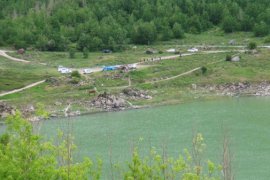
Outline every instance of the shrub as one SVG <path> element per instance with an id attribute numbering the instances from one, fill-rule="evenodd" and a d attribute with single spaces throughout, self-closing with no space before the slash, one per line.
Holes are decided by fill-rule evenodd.
<path id="1" fill-rule="evenodd" d="M 25 119 L 23 119 L 20 112 L 16 112 L 15 116 L 9 116 L 6 120 L 6 127 L 4 131 L 0 136 L 0 179 L 86 179 L 94 177 L 99 174 L 100 170 L 93 169 L 93 164 L 91 160 L 87 158 L 81 162 L 74 162 L 73 157 L 67 152 L 72 152 L 76 146 L 72 143 L 72 138 L 70 134 L 66 135 L 62 132 L 58 132 L 57 145 L 54 144 L 53 141 L 46 141 L 39 135 L 34 134 L 32 124 Z"/>
<path id="2" fill-rule="evenodd" d="M 83 49 L 83 58 L 87 59 L 89 55 L 89 52 L 87 48 L 85 46 Z"/>
<path id="3" fill-rule="evenodd" d="M 231 61 L 232 57 L 231 55 L 226 55 L 226 59 L 224 60 L 228 61 Z"/>
<path id="4" fill-rule="evenodd" d="M 74 48 L 70 48 L 69 51 L 69 58 L 74 59 L 75 57 L 75 49 Z"/>
<path id="5" fill-rule="evenodd" d="M 269 30 L 267 24 L 263 22 L 260 23 L 255 25 L 254 29 L 253 32 L 254 30 L 254 35 L 257 37 L 261 37 L 265 36 L 269 34 Z"/>
<path id="6" fill-rule="evenodd" d="M 268 36 L 264 39 L 264 43 L 270 43 L 270 36 Z"/>
<path id="7" fill-rule="evenodd" d="M 204 66 L 201 68 L 202 74 L 205 74 L 207 72 L 207 68 Z"/>
<path id="8" fill-rule="evenodd" d="M 248 45 L 248 49 L 252 50 L 257 48 L 257 44 L 254 42 L 250 42 Z"/>
<path id="9" fill-rule="evenodd" d="M 72 77 L 81 78 L 81 74 L 76 70 L 77 71 L 72 71 L 71 76 Z"/>
<path id="10" fill-rule="evenodd" d="M 73 77 L 70 81 L 71 84 L 78 84 L 80 81 L 80 79 L 76 77 Z"/>

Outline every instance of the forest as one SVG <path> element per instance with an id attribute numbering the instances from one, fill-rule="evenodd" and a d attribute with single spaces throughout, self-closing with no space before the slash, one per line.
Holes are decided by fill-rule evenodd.
<path id="1" fill-rule="evenodd" d="M 226 33 L 241 31 L 253 32 L 254 36 L 261 37 L 269 35 L 270 19 L 270 0 L 165 0 L 62 0 L 1 0 L 0 5 L 1 9 L 0 14 L 0 46 L 11 46 L 15 48 L 33 48 L 44 51 L 65 51 L 71 48 L 79 50 L 97 51 L 103 49 L 110 49 L 114 51 L 118 51 L 124 49 L 126 44 L 150 44 L 156 41 L 167 41 L 173 39 L 177 39 L 184 38 L 185 33 L 198 34 L 214 27 L 219 27 Z"/>

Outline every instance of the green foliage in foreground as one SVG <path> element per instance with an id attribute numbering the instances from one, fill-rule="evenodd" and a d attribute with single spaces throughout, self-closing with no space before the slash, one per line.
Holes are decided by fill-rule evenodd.
<path id="1" fill-rule="evenodd" d="M 142 158 L 140 156 L 137 149 L 134 150 L 132 160 L 129 164 L 129 170 L 125 173 L 124 180 L 145 179 L 171 179 L 194 180 L 214 180 L 221 179 L 215 174 L 218 170 L 222 170 L 222 166 L 217 166 L 209 160 L 204 164 L 201 159 L 203 152 L 205 147 L 204 140 L 201 134 L 197 134 L 193 139 L 193 150 L 191 155 L 188 150 L 184 150 L 184 155 L 181 155 L 176 159 L 167 156 L 163 153 L 163 155 L 158 154 L 156 150 L 154 149 L 151 150 L 150 157 Z M 205 171 L 204 172 L 203 167 L 207 167 Z"/>
<path id="2" fill-rule="evenodd" d="M 44 141 L 41 136 L 34 134 L 32 125 L 26 120 L 22 118 L 20 113 L 18 111 L 16 115 L 8 117 L 6 120 L 6 132 L 0 136 L 0 179 L 77 179 L 99 179 L 102 177 L 101 170 L 102 164 L 101 160 L 98 161 L 97 166 L 94 166 L 91 160 L 87 158 L 82 162 L 76 164 L 72 157 L 72 151 L 74 150 L 75 146 L 70 135 L 66 136 L 61 132 L 58 133 L 58 141 L 54 142 L 50 141 Z M 172 179 L 195 180 L 203 179 L 204 180 L 211 180 L 220 179 L 216 172 L 222 169 L 220 166 L 216 166 L 213 162 L 209 161 L 204 163 L 201 158 L 205 146 L 203 138 L 201 134 L 197 134 L 193 140 L 193 147 L 191 155 L 186 149 L 184 152 L 184 156 L 180 155 L 177 159 L 170 158 L 164 155 L 158 154 L 156 150 L 152 148 L 150 157 L 141 158 L 138 152 L 137 148 L 134 149 L 131 162 L 128 163 L 128 169 L 117 168 L 119 179 L 133 180 L 138 179 Z"/>
<path id="3" fill-rule="evenodd" d="M 20 113 L 18 111 L 16 115 L 8 117 L 6 120 L 6 129 L 5 133 L 1 135 L 0 140 L 0 179 L 29 179 L 27 180 L 36 179 L 88 179 L 89 175 L 98 179 L 99 175 L 98 171 L 92 171 L 93 164 L 89 158 L 80 163 L 75 163 L 71 156 L 71 150 L 76 147 L 66 139 L 62 133 L 59 133 L 59 139 L 62 140 L 58 143 L 54 143 L 50 141 L 43 141 L 41 136 L 34 134 L 32 126 L 28 121 L 22 118 Z"/>

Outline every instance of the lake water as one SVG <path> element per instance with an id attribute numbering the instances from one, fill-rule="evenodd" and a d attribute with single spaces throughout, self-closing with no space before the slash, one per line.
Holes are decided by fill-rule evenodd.
<path id="1" fill-rule="evenodd" d="M 230 147 L 233 155 L 233 171 L 236 179 L 250 180 L 265 179 L 270 179 L 270 98 L 246 97 L 248 98 L 225 98 L 220 100 L 197 102 L 135 110 L 107 113 L 102 113 L 89 115 L 67 119 L 59 119 L 44 121 L 41 125 L 41 133 L 48 136 L 53 136 L 58 128 L 65 130 L 70 129 L 75 138 L 75 142 L 78 147 L 76 154 L 77 159 L 87 156 L 92 158 L 99 157 L 103 159 L 105 168 L 104 172 L 105 176 L 109 177 L 110 173 L 108 169 L 109 165 L 109 152 L 112 151 L 112 162 L 124 162 L 130 159 L 132 146 L 138 146 L 143 155 L 149 152 L 150 147 L 155 147 L 159 150 L 165 147 L 168 155 L 174 157 L 185 148 L 190 149 L 193 133 L 198 132 L 203 134 L 207 146 L 205 154 L 206 159 L 210 159 L 217 163 L 221 163 L 222 155 L 222 147 L 224 131 L 228 132 L 231 143 Z"/>

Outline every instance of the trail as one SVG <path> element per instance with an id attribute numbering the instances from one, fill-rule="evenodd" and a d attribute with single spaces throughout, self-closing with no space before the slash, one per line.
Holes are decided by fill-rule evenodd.
<path id="1" fill-rule="evenodd" d="M 142 83 L 143 84 L 152 84 L 160 82 L 167 81 L 178 78 L 179 77 L 183 76 L 188 75 L 198 70 L 202 69 L 202 65 L 201 67 L 197 67 L 188 71 L 185 72 L 177 75 L 175 76 L 173 76 L 168 78 L 155 81 L 153 81 Z M 224 61 L 225 60 L 220 60 L 220 61 L 209 63 L 206 65 L 216 64 Z"/>
<path id="2" fill-rule="evenodd" d="M 12 94 L 23 91 L 23 90 L 28 89 L 41 84 L 45 82 L 45 80 L 41 80 L 43 81 L 39 81 L 26 86 L 22 88 L 13 90 L 3 93 L 0 94 L 0 97 L 6 96 L 7 95 Z"/>
<path id="3" fill-rule="evenodd" d="M 244 45 L 179 45 L 179 47 L 189 47 L 202 48 L 206 47 L 213 48 L 245 48 L 248 46 Z M 270 45 L 260 45 L 262 46 L 258 46 L 258 48 L 266 48 L 270 49 Z"/>
<path id="4" fill-rule="evenodd" d="M 6 57 L 8 59 L 14 61 L 26 63 L 30 63 L 31 62 L 23 59 L 21 59 L 15 58 L 8 55 L 7 52 L 11 52 L 13 51 L 0 50 L 0 56 Z"/>
<path id="5" fill-rule="evenodd" d="M 195 68 L 186 72 L 180 74 L 175 76 L 169 77 L 170 78 L 163 79 L 156 81 L 146 82 L 142 84 L 151 84 L 159 82 L 167 81 L 178 78 L 179 77 L 187 75 L 192 73 L 202 68 L 200 67 L 196 67 L 198 68 Z"/>
<path id="6" fill-rule="evenodd" d="M 176 58 L 188 56 L 195 55 L 212 54 L 220 53 L 233 52 L 245 52 L 245 50 L 215 50 L 211 51 L 201 51 L 194 53 L 184 53 L 180 55 L 181 54 L 169 56 L 158 57 L 147 59 L 143 61 L 142 61 L 134 64 L 142 64 L 146 62 L 150 62 L 165 60 L 176 59 Z"/>

